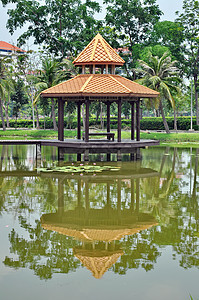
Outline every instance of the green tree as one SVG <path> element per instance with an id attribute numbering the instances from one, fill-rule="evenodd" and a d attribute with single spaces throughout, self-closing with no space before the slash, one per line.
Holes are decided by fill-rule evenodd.
<path id="1" fill-rule="evenodd" d="M 68 68 L 63 69 L 65 65 L 65 64 L 59 62 L 53 58 L 48 57 L 44 57 L 42 61 L 42 71 L 41 69 L 38 76 L 34 78 L 35 82 L 35 86 L 38 92 L 35 99 L 35 104 L 39 98 L 41 91 L 56 85 L 57 84 L 69 78 Z M 51 97 L 52 114 L 54 130 L 57 130 L 57 126 L 55 116 L 55 99 Z"/>
<path id="2" fill-rule="evenodd" d="M 19 112 L 24 104 L 28 103 L 28 98 L 25 92 L 25 89 L 23 80 L 19 78 L 17 78 L 17 82 L 16 80 L 14 87 L 14 91 L 11 96 L 11 100 L 13 109 L 13 114 L 16 118 L 16 122 L 19 115 Z"/>
<path id="3" fill-rule="evenodd" d="M 3 5 L 6 5 L 10 3 L 15 3 L 15 7 L 8 11 L 9 18 L 8 20 L 7 27 L 12 34 L 16 29 L 28 24 L 27 29 L 19 38 L 19 43 L 24 45 L 29 37 L 33 37 L 36 44 L 44 44 L 50 52 L 61 55 L 63 57 L 67 55 L 68 51 L 74 52 L 75 51 L 82 50 L 83 46 L 89 42 L 93 36 L 93 32 L 98 28 L 100 22 L 94 19 L 94 14 L 100 11 L 100 7 L 97 2 L 90 0 L 85 0 L 83 4 L 81 0 L 49 0 L 41 1 L 33 0 L 35 1 L 19 0 L 2 0 Z"/>
<path id="4" fill-rule="evenodd" d="M 105 18 L 106 24 L 114 28 L 118 35 L 119 42 L 125 46 L 128 46 L 132 53 L 131 62 L 133 62 L 135 68 L 135 63 L 139 56 L 141 45 L 146 43 L 149 37 L 149 35 L 154 25 L 159 19 L 162 13 L 159 7 L 156 3 L 156 0 L 147 0 L 143 1 L 137 0 L 104 0 L 104 3 L 107 4 L 107 13 Z"/>
<path id="5" fill-rule="evenodd" d="M 153 46 L 167 47 L 171 53 L 172 56 L 182 64 L 183 64 L 184 58 L 183 52 L 184 48 L 184 37 L 182 28 L 178 22 L 166 21 L 160 21 L 155 24 L 150 37 L 150 44 Z M 152 52 L 154 56 L 155 55 L 159 55 Z"/>
<path id="6" fill-rule="evenodd" d="M 179 72 L 176 66 L 176 61 L 172 61 L 171 56 L 166 52 L 161 58 L 155 57 L 150 54 L 149 63 L 141 60 L 138 61 L 140 66 L 141 67 L 135 70 L 141 77 L 138 82 L 151 88 L 159 92 L 161 94 L 158 98 L 160 111 L 162 116 L 166 132 L 169 133 L 169 128 L 166 120 L 164 111 L 163 104 L 165 100 L 170 103 L 173 108 L 175 108 L 175 103 L 173 93 L 179 93 L 180 91 L 179 87 L 175 86 L 180 82 L 180 77 L 178 76 Z"/>
<path id="7" fill-rule="evenodd" d="M 0 58 L 0 112 L 2 123 L 3 130 L 5 131 L 6 129 L 4 118 L 4 115 L 3 108 L 5 108 L 5 105 L 4 100 L 6 99 L 6 95 L 8 99 L 12 88 L 12 79 L 8 71 L 8 67 L 7 63 L 11 60 L 6 58 Z"/>
<path id="8" fill-rule="evenodd" d="M 177 12 L 178 17 L 176 20 L 180 25 L 184 35 L 185 44 L 184 42 L 185 49 L 184 54 L 184 70 L 188 77 L 193 77 L 194 81 L 195 90 L 196 112 L 196 117 L 197 125 L 199 125 L 199 109 L 198 98 L 199 82 L 198 78 L 199 70 L 199 1 L 193 0 L 183 0 L 183 11 L 181 14 Z"/>

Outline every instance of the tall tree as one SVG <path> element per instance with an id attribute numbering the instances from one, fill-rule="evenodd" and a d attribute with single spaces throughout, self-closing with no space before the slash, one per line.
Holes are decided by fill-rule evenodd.
<path id="1" fill-rule="evenodd" d="M 184 47 L 184 37 L 182 28 L 178 22 L 166 21 L 160 21 L 155 24 L 152 31 L 150 35 L 150 45 L 159 45 L 167 47 L 171 53 L 171 54 L 176 60 L 182 64 L 184 61 L 184 57 L 183 53 Z"/>
<path id="2" fill-rule="evenodd" d="M 6 95 L 7 92 L 9 96 L 10 90 L 11 92 L 12 81 L 8 71 L 7 64 L 8 61 L 6 57 L 4 58 L 0 58 L 0 112 L 2 123 L 3 130 L 5 131 L 6 129 L 4 118 L 4 114 L 3 110 L 4 102 Z"/>
<path id="3" fill-rule="evenodd" d="M 26 93 L 25 92 L 25 88 L 23 80 L 19 78 L 17 78 L 17 79 L 14 86 L 14 91 L 11 96 L 11 100 L 13 109 L 13 114 L 15 117 L 17 123 L 17 117 L 18 119 L 20 109 L 21 109 L 24 104 L 28 103 L 28 98 Z"/>
<path id="4" fill-rule="evenodd" d="M 29 37 L 34 37 L 35 43 L 40 44 L 44 43 L 49 50 L 54 53 L 59 54 L 63 57 L 67 55 L 68 51 L 73 52 L 77 50 L 82 50 L 83 46 L 93 37 L 93 32 L 102 24 L 94 19 L 94 14 L 100 11 L 100 7 L 97 2 L 90 0 L 85 0 L 83 4 L 81 0 L 47 0 L 43 1 L 35 0 L 27 1 L 29 0 L 2 0 L 3 5 L 7 5 L 9 3 L 15 3 L 16 5 L 13 9 L 9 9 L 8 13 L 9 17 L 7 27 L 11 33 L 25 25 L 28 25 L 27 29 L 19 38 L 19 43 L 24 44 Z"/>
<path id="5" fill-rule="evenodd" d="M 177 68 L 175 67 L 176 61 L 172 61 L 171 56 L 166 52 L 161 58 L 155 57 L 151 55 L 148 63 L 144 61 L 140 60 L 139 61 L 140 68 L 135 70 L 141 77 L 138 82 L 151 88 L 159 92 L 160 94 L 159 99 L 159 106 L 166 132 L 169 133 L 169 128 L 166 120 L 164 111 L 163 106 L 164 100 L 169 101 L 172 107 L 175 108 L 175 103 L 174 98 L 172 92 L 179 93 L 180 89 L 175 85 L 180 82 L 180 77 L 178 76 L 179 72 Z"/>
<path id="6" fill-rule="evenodd" d="M 185 66 L 184 70 L 188 77 L 192 77 L 194 80 L 195 91 L 196 113 L 196 117 L 197 125 L 199 125 L 199 110 L 198 97 L 199 83 L 198 79 L 199 69 L 199 1 L 193 0 L 183 0 L 183 11 L 181 14 L 177 12 L 178 17 L 176 20 L 181 26 L 184 36 L 185 43 L 184 62 L 184 66 Z"/>
<path id="7" fill-rule="evenodd" d="M 104 0 L 104 3 L 107 4 L 107 13 L 105 19 L 107 24 L 114 28 L 118 33 L 118 38 L 124 45 L 129 47 L 133 54 L 131 60 L 135 62 L 139 57 L 140 45 L 147 42 L 150 33 L 154 25 L 159 19 L 162 13 L 157 4 L 155 0 L 143 0 L 145 1 L 137 0 Z"/>
<path id="8" fill-rule="evenodd" d="M 35 86 L 38 92 L 35 98 L 35 104 L 39 98 L 40 94 L 43 90 L 51 87 L 69 78 L 70 74 L 67 67 L 71 65 L 66 62 L 65 64 L 65 60 L 62 64 L 53 58 L 48 57 L 44 57 L 42 61 L 42 69 L 36 79 L 36 83 Z M 51 98 L 52 115 L 53 123 L 54 130 L 57 130 L 57 126 L 55 116 L 55 99 Z"/>

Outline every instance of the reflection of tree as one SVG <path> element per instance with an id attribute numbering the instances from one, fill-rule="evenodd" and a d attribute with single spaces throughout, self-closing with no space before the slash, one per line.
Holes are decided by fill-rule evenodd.
<path id="1" fill-rule="evenodd" d="M 54 177 L 49 174 L 30 177 L 20 175 L 23 170 L 22 163 L 13 162 L 12 153 L 16 148 L 2 149 L 1 170 L 19 170 L 19 177 L 0 177 L 0 210 L 12 210 L 16 215 L 25 217 L 19 217 L 20 225 L 28 234 L 28 238 L 18 235 L 17 229 L 13 229 L 9 237 L 11 246 L 10 251 L 14 256 L 7 256 L 4 261 L 5 265 L 16 268 L 25 267 L 34 270 L 35 274 L 41 278 L 51 278 L 53 273 L 66 273 L 76 270 L 80 265 L 80 261 L 73 257 L 73 251 L 78 250 L 78 255 L 82 257 L 84 246 L 82 242 L 75 241 L 70 237 L 55 232 L 43 230 L 38 222 L 33 226 L 27 224 L 28 215 L 33 211 L 41 213 L 60 212 L 57 206 L 58 200 L 67 211 L 77 211 L 77 206 L 84 212 L 88 206 L 93 210 L 99 211 L 99 215 L 104 211 L 107 215 L 121 208 L 121 214 L 128 212 L 130 217 L 139 212 L 153 215 L 159 222 L 159 226 L 130 235 L 115 242 L 115 248 L 123 254 L 110 269 L 119 274 L 125 274 L 129 268 L 143 268 L 147 271 L 152 269 L 162 252 L 161 248 L 169 245 L 173 247 L 173 254 L 179 257 L 182 268 L 190 268 L 194 266 L 199 267 L 198 254 L 199 249 L 198 238 L 199 226 L 198 189 L 198 148 L 192 158 L 193 164 L 189 166 L 189 151 L 182 149 L 167 149 L 161 161 L 162 149 L 153 149 L 149 157 L 145 157 L 143 161 L 144 166 L 160 170 L 159 176 L 143 177 L 139 176 L 141 162 L 128 163 L 129 173 L 122 173 L 117 178 L 115 174 L 102 180 L 103 176 L 65 176 Z M 187 171 L 190 167 L 193 176 L 192 187 L 190 192 Z M 31 170 L 33 165 L 27 165 L 27 147 L 22 154 L 18 154 Z M 6 150 L 11 157 L 5 162 Z M 133 171 L 135 178 L 127 177 Z M 89 201 L 85 202 L 89 191 Z M 49 160 L 46 165 L 51 166 Z M 88 257 L 94 257 L 94 253 Z M 51 155 L 50 151 L 46 155 Z M 139 191 L 136 190 L 139 185 Z"/>
<path id="2" fill-rule="evenodd" d="M 151 242 L 148 237 L 148 232 L 150 231 L 144 231 L 140 233 L 132 236 L 129 236 L 122 241 L 122 248 L 124 252 L 124 255 L 122 256 L 120 261 L 115 264 L 112 268 L 115 273 L 118 273 L 122 275 L 126 273 L 128 269 L 137 269 L 141 267 L 147 271 L 148 271 L 154 268 L 154 263 L 158 262 L 157 261 L 157 257 L 160 256 L 160 252 L 158 251 L 157 246 L 152 243 Z"/>
<path id="3" fill-rule="evenodd" d="M 41 280 L 42 279 L 50 279 L 53 273 L 68 273 L 74 271 L 78 268 L 80 264 L 78 260 L 73 257 L 72 249 L 78 243 L 71 238 L 63 236 L 55 232 L 46 231 L 42 229 L 39 221 L 36 222 L 36 226 L 34 227 L 26 223 L 25 219 L 21 218 L 20 219 L 21 226 L 27 231 L 29 235 L 27 239 L 19 236 L 14 228 L 9 235 L 9 240 L 11 244 L 10 252 L 18 256 L 19 258 L 15 259 L 8 257 L 5 258 L 4 263 L 7 266 L 15 268 L 29 268 L 34 270 L 35 275 L 39 276 Z"/>

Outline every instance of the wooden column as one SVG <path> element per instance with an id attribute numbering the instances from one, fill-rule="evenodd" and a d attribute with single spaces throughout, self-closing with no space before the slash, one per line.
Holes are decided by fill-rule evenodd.
<path id="1" fill-rule="evenodd" d="M 77 105 L 77 139 L 81 139 L 81 102 L 78 102 Z"/>
<path id="2" fill-rule="evenodd" d="M 140 99 L 138 99 L 138 101 L 136 103 L 136 140 L 139 141 L 140 141 Z"/>
<path id="3" fill-rule="evenodd" d="M 119 97 L 118 102 L 118 142 L 121 142 L 121 97 Z"/>
<path id="4" fill-rule="evenodd" d="M 135 122 L 134 118 L 135 114 L 135 103 L 133 100 L 131 103 L 131 140 L 134 140 L 135 136 Z"/>
<path id="5" fill-rule="evenodd" d="M 108 100 L 107 105 L 107 132 L 110 132 L 110 103 Z M 108 139 L 110 140 L 110 136 Z"/>
<path id="6" fill-rule="evenodd" d="M 86 103 L 86 113 L 85 128 L 85 142 L 88 142 L 89 140 L 89 100 L 86 100 L 85 105 Z"/>
<path id="7" fill-rule="evenodd" d="M 58 140 L 63 141 L 64 139 L 64 102 L 61 97 L 60 99 L 59 97 L 58 102 Z"/>

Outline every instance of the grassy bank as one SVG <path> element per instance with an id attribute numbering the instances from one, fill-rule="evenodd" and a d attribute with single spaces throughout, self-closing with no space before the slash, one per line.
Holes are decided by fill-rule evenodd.
<path id="1" fill-rule="evenodd" d="M 159 140 L 161 144 L 167 145 L 176 145 L 180 146 L 191 145 L 199 146 L 199 133 L 192 133 L 186 132 L 172 133 L 168 134 L 160 132 L 151 132 L 149 133 L 145 132 L 141 132 L 141 139 L 150 139 Z M 25 130 L 19 129 L 17 130 L 12 130 L 0 131 L 0 138 L 1 140 L 6 139 L 57 139 L 58 134 L 57 131 L 51 130 Z M 64 133 L 64 137 L 67 138 L 74 138 L 78 135 L 76 130 L 65 130 Z M 122 131 L 122 138 L 125 139 L 130 139 L 130 131 Z M 115 130 L 116 137 L 117 139 L 117 133 Z M 101 132 L 103 131 L 98 131 Z"/>

